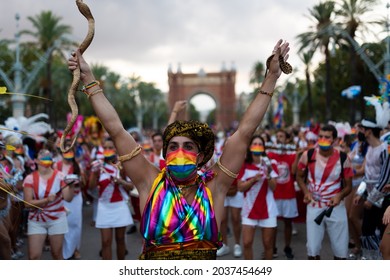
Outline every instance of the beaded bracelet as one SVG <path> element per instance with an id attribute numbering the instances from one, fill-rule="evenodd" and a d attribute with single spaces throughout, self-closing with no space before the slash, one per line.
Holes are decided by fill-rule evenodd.
<path id="1" fill-rule="evenodd" d="M 93 81 L 87 85 L 84 85 L 82 88 L 82 92 L 86 93 L 88 96 L 87 90 L 97 85 L 100 85 L 100 82 L 95 80 L 96 81 Z"/>
<path id="2" fill-rule="evenodd" d="M 258 92 L 258 93 L 267 95 L 271 97 L 272 99 L 273 95 L 273 92 L 267 92 L 259 89 Z"/>

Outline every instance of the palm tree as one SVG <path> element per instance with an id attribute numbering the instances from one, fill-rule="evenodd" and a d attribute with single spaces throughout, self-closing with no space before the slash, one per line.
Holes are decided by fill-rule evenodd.
<path id="1" fill-rule="evenodd" d="M 33 25 L 33 30 L 23 30 L 19 33 L 30 35 L 38 41 L 28 43 L 43 52 L 44 52 L 55 45 L 57 50 L 77 45 L 64 36 L 71 34 L 72 28 L 68 25 L 61 24 L 62 18 L 55 15 L 50 11 L 42 11 L 41 13 L 35 16 L 29 16 L 28 19 Z M 47 98 L 52 99 L 52 67 L 53 53 L 51 53 L 47 59 L 45 78 L 42 82 L 43 84 L 43 95 Z M 52 107 L 49 103 L 46 108 L 51 123 L 56 123 L 55 117 L 52 113 Z"/>
<path id="2" fill-rule="evenodd" d="M 367 28 L 367 22 L 364 21 L 363 18 L 366 13 L 372 11 L 373 6 L 378 3 L 378 0 L 339 0 L 338 6 L 336 12 L 340 20 L 341 28 L 345 30 L 349 35 L 352 40 L 354 40 L 356 36 L 356 32 L 360 29 L 364 32 Z M 358 72 L 357 61 L 358 57 L 354 48 L 349 41 L 349 60 L 350 81 L 351 85 L 357 85 L 360 83 L 361 79 Z M 350 102 L 351 107 L 350 110 L 351 114 L 350 119 L 351 123 L 355 123 L 355 101 L 353 98 Z M 363 94 L 360 95 L 360 99 L 364 104 Z"/>
<path id="3" fill-rule="evenodd" d="M 305 64 L 305 68 L 306 88 L 307 93 L 308 111 L 308 116 L 313 116 L 313 111 L 312 92 L 311 86 L 310 71 L 310 64 L 313 57 L 314 53 L 313 51 L 308 51 L 306 52 L 301 52 L 299 56 L 304 63 Z"/>
<path id="4" fill-rule="evenodd" d="M 258 62 L 255 63 L 252 70 L 251 69 L 250 84 L 252 84 L 257 89 L 260 85 L 263 80 L 264 80 L 264 76 L 265 72 L 264 65 L 263 63 L 258 61 Z"/>
<path id="5" fill-rule="evenodd" d="M 264 79 L 266 70 L 263 63 L 259 61 L 258 61 L 254 63 L 254 64 L 250 74 L 250 79 L 249 83 L 254 87 L 253 91 L 249 96 L 249 100 L 253 100 L 254 99 L 261 84 Z M 267 123 L 272 123 L 273 108 L 272 104 L 266 112 L 264 119 Z"/>
<path id="6" fill-rule="evenodd" d="M 310 17 L 314 22 L 314 25 L 310 27 L 310 31 L 302 33 L 297 36 L 300 45 L 299 52 L 309 49 L 309 51 L 314 51 L 320 50 L 324 53 L 325 57 L 326 74 L 325 75 L 325 92 L 326 102 L 325 115 L 327 120 L 332 119 L 331 106 L 332 95 L 331 80 L 331 75 L 330 55 L 329 46 L 332 34 L 328 31 L 333 19 L 335 3 L 332 1 L 327 1 L 325 2 L 321 2 L 317 5 L 316 5 L 311 9 L 309 9 Z"/>

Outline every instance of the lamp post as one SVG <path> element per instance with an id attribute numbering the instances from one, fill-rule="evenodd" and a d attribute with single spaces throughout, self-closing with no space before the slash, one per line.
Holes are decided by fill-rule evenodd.
<path id="1" fill-rule="evenodd" d="M 384 56 L 384 77 L 388 80 L 389 80 L 390 68 L 390 39 L 389 32 L 390 34 L 389 25 L 390 25 L 389 20 L 389 12 L 390 4 L 388 3 L 387 2 L 386 8 L 387 8 L 386 27 L 386 32 L 387 36 L 386 39 L 386 52 Z"/>
<path id="2" fill-rule="evenodd" d="M 15 51 L 15 62 L 11 68 L 9 74 L 14 73 L 14 79 L 12 82 L 8 74 L 1 68 L 2 64 L 0 64 L 0 77 L 2 78 L 10 93 L 20 93 L 18 94 L 13 94 L 11 98 L 13 114 L 13 118 L 24 117 L 25 109 L 26 97 L 20 94 L 26 94 L 29 88 L 41 69 L 47 61 L 51 53 L 57 45 L 57 42 L 45 52 L 44 56 L 39 58 L 39 61 L 36 62 L 32 70 L 29 72 L 24 68 L 20 60 L 20 33 L 18 33 L 20 16 L 17 13 L 15 17 L 17 24 L 16 22 L 17 31 L 15 35 L 16 46 Z M 23 80 L 22 74 L 25 74 L 25 80 Z"/>
<path id="3" fill-rule="evenodd" d="M 130 94 L 134 96 L 134 100 L 136 105 L 136 115 L 137 127 L 141 132 L 143 128 L 143 113 L 144 115 L 143 105 L 141 100 L 139 91 L 138 89 L 139 77 L 137 77 L 134 73 L 130 78 Z"/>
<path id="4" fill-rule="evenodd" d="M 143 127 L 143 111 L 142 104 L 140 96 L 139 91 L 138 89 L 135 89 L 133 93 L 134 93 L 135 99 L 134 98 L 136 105 L 136 112 L 137 126 L 140 131 L 142 131 Z"/>

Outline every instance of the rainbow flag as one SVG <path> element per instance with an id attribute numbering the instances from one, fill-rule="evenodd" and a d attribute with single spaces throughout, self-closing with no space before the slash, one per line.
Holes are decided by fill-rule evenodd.
<path id="1" fill-rule="evenodd" d="M 284 95 L 285 94 L 281 93 L 278 98 L 277 108 L 276 109 L 273 120 L 274 126 L 277 128 L 281 128 L 283 125 L 284 107 Z"/>

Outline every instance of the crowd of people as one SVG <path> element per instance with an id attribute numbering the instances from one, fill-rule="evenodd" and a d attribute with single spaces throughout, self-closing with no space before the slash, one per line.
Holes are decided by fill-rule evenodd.
<path id="1" fill-rule="evenodd" d="M 196 121 L 176 120 L 177 113 L 186 109 L 186 101 L 176 102 L 166 127 L 160 131 L 149 131 L 142 134 L 125 130 L 115 110 L 105 97 L 90 68 L 78 51 L 68 61 L 70 71 L 80 68 L 82 81 L 96 114 L 100 130 L 81 129 L 75 146 L 66 152 L 60 152 L 60 135 L 55 135 L 39 146 L 24 145 L 22 139 L 14 136 L 3 138 L 0 143 L 0 259 L 23 259 L 20 247 L 27 235 L 28 259 L 40 259 L 44 249 L 50 250 L 53 259 L 81 259 L 83 205 L 93 206 L 92 224 L 100 231 L 100 257 L 106 260 L 112 259 L 113 239 L 116 244 L 116 259 L 125 259 L 127 251 L 126 233 L 141 234 L 143 242 L 139 259 L 215 259 L 231 252 L 227 233 L 233 232 L 233 254 L 234 258 L 254 259 L 254 244 L 256 229 L 261 228 L 262 259 L 272 260 L 277 254 L 277 227 L 283 225 L 283 253 L 287 259 L 294 259 L 294 241 L 292 237 L 295 218 L 302 217 L 306 225 L 306 252 L 308 260 L 320 260 L 323 238 L 327 232 L 334 260 L 357 259 L 390 259 L 390 162 L 388 143 L 390 126 L 383 127 L 374 121 L 364 120 L 341 132 L 334 123 L 273 129 L 261 127 L 261 123 L 282 70 L 280 64 L 288 60 L 289 44 L 280 40 L 275 46 L 265 79 L 238 126 L 231 130 L 220 130 Z M 139 228 L 134 229 L 134 220 L 139 221 Z M 66 147 L 71 147 L 71 141 L 66 141 Z"/>

